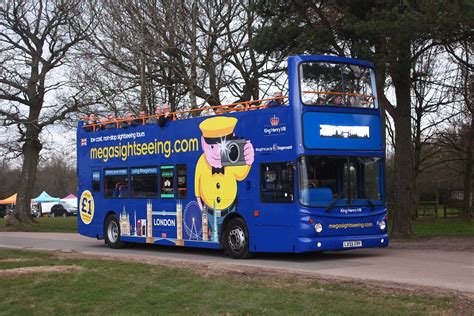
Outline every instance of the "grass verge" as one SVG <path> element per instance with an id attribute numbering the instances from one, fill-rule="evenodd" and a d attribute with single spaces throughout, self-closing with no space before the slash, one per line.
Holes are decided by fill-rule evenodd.
<path id="1" fill-rule="evenodd" d="M 416 220 L 412 224 L 412 228 L 415 236 L 420 237 L 450 236 L 474 236 L 474 224 L 472 220 L 465 221 L 467 220 L 449 218 L 447 219 Z"/>
<path id="2" fill-rule="evenodd" d="M 23 225 L 18 231 L 43 232 L 50 232 L 73 233 L 77 233 L 77 216 L 72 216 L 70 217 L 57 217 L 53 218 L 47 217 L 36 218 L 37 223 L 32 225 Z M 0 220 L 0 230 L 4 228 L 4 220 L 2 217 Z"/>
<path id="3" fill-rule="evenodd" d="M 41 315 L 70 314 L 177 314 L 184 315 L 233 314 L 280 315 L 309 314 L 313 315 L 324 314 L 351 315 L 356 314 L 373 315 L 388 314 L 393 315 L 454 313 L 455 298 L 423 295 L 410 296 L 405 293 L 396 293 L 344 284 L 321 282 L 310 279 L 280 276 L 276 277 L 248 275 L 232 275 L 198 272 L 184 268 L 174 268 L 138 263 L 89 259 L 58 258 L 49 253 L 44 253 L 5 249 L 0 249 L 0 292 L 2 296 L 0 303 L 0 314 L 37 314 Z M 73 272 L 41 272 L 41 266 L 71 265 L 82 268 Z M 21 267 L 37 267 L 37 272 L 25 274 L 14 274 L 12 269 Z"/>

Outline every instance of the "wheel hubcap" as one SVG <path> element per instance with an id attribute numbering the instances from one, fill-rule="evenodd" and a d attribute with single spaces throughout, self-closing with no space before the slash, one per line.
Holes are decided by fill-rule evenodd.
<path id="1" fill-rule="evenodd" d="M 111 242 L 114 243 L 117 241 L 119 233 L 117 224 L 115 221 L 111 221 L 108 226 L 108 237 Z"/>
<path id="2" fill-rule="evenodd" d="M 244 249 L 245 243 L 245 234 L 241 227 L 234 227 L 230 232 L 228 238 L 228 242 L 233 251 L 238 252 L 242 251 Z"/>

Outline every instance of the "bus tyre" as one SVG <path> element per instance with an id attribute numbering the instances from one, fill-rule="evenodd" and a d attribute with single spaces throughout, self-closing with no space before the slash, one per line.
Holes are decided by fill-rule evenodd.
<path id="1" fill-rule="evenodd" d="M 244 221 L 240 218 L 234 218 L 227 224 L 224 236 L 224 247 L 227 254 L 231 257 L 235 259 L 243 259 L 252 257 L 249 251 L 249 243 L 248 232 L 247 227 Z"/>
<path id="2" fill-rule="evenodd" d="M 107 245 L 111 248 L 115 249 L 119 249 L 125 247 L 125 243 L 124 242 L 120 240 L 120 229 L 119 222 L 116 215 L 114 214 L 108 216 L 105 222 L 105 241 Z"/>

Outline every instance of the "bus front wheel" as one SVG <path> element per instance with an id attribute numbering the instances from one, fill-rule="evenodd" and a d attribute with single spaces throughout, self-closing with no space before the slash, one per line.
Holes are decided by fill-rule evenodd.
<path id="1" fill-rule="evenodd" d="M 226 228 L 224 236 L 224 246 L 227 254 L 231 257 L 235 259 L 243 259 L 252 257 L 249 251 L 249 243 L 248 232 L 247 227 L 244 221 L 240 218 L 235 218 L 230 220 Z"/>
<path id="2" fill-rule="evenodd" d="M 111 248 L 116 249 L 122 248 L 126 245 L 125 244 L 124 242 L 120 240 L 120 228 L 118 220 L 116 214 L 111 214 L 113 215 L 108 216 L 105 222 L 105 241 L 107 245 Z"/>

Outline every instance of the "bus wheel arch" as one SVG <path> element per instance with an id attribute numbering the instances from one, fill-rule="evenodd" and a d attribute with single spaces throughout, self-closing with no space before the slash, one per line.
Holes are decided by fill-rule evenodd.
<path id="1" fill-rule="evenodd" d="M 109 247 L 113 249 L 117 249 L 124 248 L 127 244 L 121 240 L 120 225 L 117 215 L 114 211 L 110 211 L 105 215 L 104 226 L 104 238 L 105 242 Z"/>
<path id="2" fill-rule="evenodd" d="M 225 216 L 223 221 L 219 232 L 221 248 L 222 246 L 224 249 L 224 234 L 226 230 L 228 224 L 232 219 L 236 218 L 240 218 L 245 221 L 242 216 L 242 215 L 236 212 L 232 212 Z"/>
<path id="3" fill-rule="evenodd" d="M 252 255 L 249 250 L 249 236 L 248 227 L 243 217 L 237 213 L 229 214 L 225 219 L 222 225 L 221 232 L 221 245 L 224 250 L 226 254 L 235 259 L 244 259 L 252 257 Z"/>

